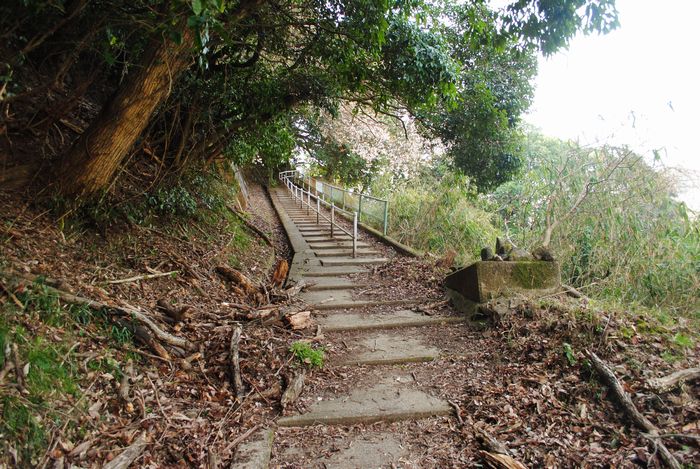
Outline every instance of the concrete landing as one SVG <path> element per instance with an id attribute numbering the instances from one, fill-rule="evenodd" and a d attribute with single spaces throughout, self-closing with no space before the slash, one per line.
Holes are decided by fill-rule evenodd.
<path id="1" fill-rule="evenodd" d="M 455 316 L 445 317 L 439 317 L 429 316 L 409 310 L 401 310 L 393 312 L 375 312 L 371 314 L 354 313 L 332 314 L 318 315 L 316 320 L 323 330 L 327 332 L 361 330 L 386 329 L 394 328 L 423 326 L 463 322 L 464 318 Z"/>
<path id="2" fill-rule="evenodd" d="M 388 422 L 451 414 L 452 408 L 447 402 L 412 387 L 413 383 L 413 378 L 409 376 L 400 376 L 390 375 L 374 386 L 356 389 L 346 396 L 341 396 L 331 399 L 315 400 L 307 413 L 280 418 L 277 425 L 284 427 L 297 427 L 317 424 L 334 425 L 351 425 L 363 423 L 367 424 L 381 421 Z"/>
<path id="3" fill-rule="evenodd" d="M 412 337 L 402 334 L 396 333 L 376 333 L 365 335 L 359 338 L 342 342 L 347 345 L 348 349 L 345 353 L 336 359 L 331 360 L 331 365 L 377 365 L 409 363 L 431 361 L 440 355 L 440 349 L 426 344 L 416 336 Z"/>
<path id="4" fill-rule="evenodd" d="M 236 450 L 232 461 L 230 465 L 230 469 L 264 469 L 269 467 L 271 453 L 274 436 L 274 431 L 271 429 L 263 429 L 253 434 L 248 440 L 240 444 Z"/>

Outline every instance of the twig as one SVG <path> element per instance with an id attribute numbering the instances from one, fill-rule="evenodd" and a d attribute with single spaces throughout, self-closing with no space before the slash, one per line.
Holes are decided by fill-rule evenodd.
<path id="1" fill-rule="evenodd" d="M 11 290 L 6 287 L 5 286 L 1 281 L 0 284 L 0 288 L 6 292 L 6 293 L 12 300 L 20 309 L 24 310 L 25 306 L 14 294 Z"/>
<path id="2" fill-rule="evenodd" d="M 461 410 L 458 404 L 453 401 L 449 400 L 448 399 L 448 403 L 454 408 L 456 415 L 457 418 L 460 425 L 464 425 L 464 421 L 462 417 L 461 416 Z M 415 376 L 414 379 L 415 381 Z"/>
<path id="3" fill-rule="evenodd" d="M 669 467 L 673 469 L 681 469 L 681 465 L 675 457 L 662 442 L 657 437 L 661 434 L 656 426 L 642 414 L 638 410 L 632 401 L 630 396 L 624 389 L 611 369 L 593 352 L 588 352 L 592 364 L 603 382 L 611 391 L 620 404 L 625 415 L 639 428 L 645 432 L 641 434 L 650 439 L 657 449 L 663 462 Z"/>
<path id="4" fill-rule="evenodd" d="M 243 389 L 243 385 L 240 372 L 239 349 L 239 344 L 242 332 L 242 327 L 240 324 L 236 324 L 231 337 L 230 346 L 230 352 L 229 356 L 231 364 L 232 382 L 236 396 L 239 401 L 243 398 L 244 393 Z"/>
<path id="5" fill-rule="evenodd" d="M 142 280 L 146 280 L 177 274 L 180 272 L 176 270 L 175 271 L 154 273 L 155 274 L 147 274 L 126 278 L 124 279 L 112 280 L 105 282 L 108 284 L 116 284 L 127 283 Z"/>
<path id="6" fill-rule="evenodd" d="M 226 447 L 223 453 L 226 454 L 257 430 L 263 426 L 259 423 L 241 435 L 236 438 L 228 445 Z"/>

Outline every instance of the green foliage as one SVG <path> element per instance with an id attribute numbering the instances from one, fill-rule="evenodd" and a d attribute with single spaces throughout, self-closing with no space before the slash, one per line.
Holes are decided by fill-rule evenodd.
<path id="1" fill-rule="evenodd" d="M 189 217 L 193 216 L 196 212 L 197 208 L 197 204 L 196 200 L 190 192 L 185 188 L 181 186 L 174 186 L 165 188 L 159 188 L 155 193 L 148 197 L 148 204 L 160 214 L 165 215 Z"/>
<path id="2" fill-rule="evenodd" d="M 522 247 L 532 248 L 542 243 L 548 227 L 552 230 L 551 246 L 562 263 L 563 281 L 585 290 L 590 295 L 653 307 L 657 306 L 689 312 L 697 311 L 698 298 L 695 293 L 700 283 L 700 225 L 688 215 L 685 205 L 674 200 L 675 188 L 671 175 L 651 167 L 638 155 L 623 147 L 608 147 L 590 148 L 543 137 L 531 131 L 526 138 L 525 168 L 515 180 L 501 186 L 486 198 L 484 207 L 499 214 L 502 229 L 508 229 L 513 240 Z"/>
<path id="3" fill-rule="evenodd" d="M 679 332 L 673 337 L 673 341 L 677 346 L 685 349 L 689 349 L 693 348 L 694 344 L 693 340 L 688 336 Z"/>
<path id="4" fill-rule="evenodd" d="M 290 347 L 290 352 L 296 357 L 299 362 L 312 368 L 315 367 L 322 368 L 324 363 L 325 353 L 323 348 L 314 348 L 308 342 L 296 341 Z"/>
<path id="5" fill-rule="evenodd" d="M 564 344 L 563 342 L 563 353 L 569 365 L 570 366 L 574 366 L 577 362 L 577 360 L 573 351 L 571 344 L 565 342 Z"/>
<path id="6" fill-rule="evenodd" d="M 477 258 L 482 247 L 493 243 L 498 233 L 492 223 L 492 215 L 478 208 L 474 203 L 476 194 L 466 177 L 448 172 L 441 176 L 425 174 L 408 181 L 399 183 L 392 191 L 389 198 L 389 235 L 402 242 L 421 250 L 429 251 L 440 255 L 453 249 L 461 262 L 466 262 Z"/>

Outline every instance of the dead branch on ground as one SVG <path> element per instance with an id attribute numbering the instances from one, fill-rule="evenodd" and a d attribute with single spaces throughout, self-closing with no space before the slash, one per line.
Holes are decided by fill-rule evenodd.
<path id="1" fill-rule="evenodd" d="M 243 399 L 244 393 L 240 370 L 239 347 L 242 331 L 242 327 L 240 324 L 236 324 L 231 337 L 230 346 L 230 352 L 229 357 L 231 366 L 232 378 L 232 382 L 235 393 L 239 401 Z"/>
<path id="2" fill-rule="evenodd" d="M 305 372 L 301 371 L 293 377 L 290 381 L 281 398 L 280 402 L 283 410 L 288 406 L 294 403 L 298 398 L 301 394 L 303 389 L 305 377 Z"/>
<path id="3" fill-rule="evenodd" d="M 111 461 L 104 465 L 104 469 L 127 469 L 144 451 L 148 443 L 146 439 L 146 433 L 144 432 L 127 448 Z"/>
<path id="4" fill-rule="evenodd" d="M 691 381 L 700 378 L 700 368 L 689 368 L 687 369 L 680 370 L 664 377 L 650 379 L 648 382 L 648 387 L 658 393 L 662 393 L 670 391 L 687 381 Z"/>
<path id="5" fill-rule="evenodd" d="M 654 445 L 664 463 L 669 467 L 673 469 L 681 469 L 681 466 L 675 457 L 658 437 L 661 433 L 657 427 L 642 414 L 641 414 L 632 401 L 630 396 L 624 389 L 612 370 L 593 352 L 588 352 L 592 364 L 599 376 L 601 380 L 611 391 L 622 408 L 623 413 L 631 422 L 648 435 L 645 435 Z"/>
<path id="6" fill-rule="evenodd" d="M 525 465 L 511 457 L 507 448 L 494 437 L 484 430 L 478 429 L 475 432 L 475 436 L 478 442 L 483 449 L 479 451 L 479 454 L 489 467 L 496 469 L 526 469 Z"/>

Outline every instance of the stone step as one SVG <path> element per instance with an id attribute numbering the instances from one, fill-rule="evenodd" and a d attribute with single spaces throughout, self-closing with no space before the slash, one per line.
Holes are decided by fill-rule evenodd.
<path id="1" fill-rule="evenodd" d="M 331 425 L 344 425 L 367 424 L 381 421 L 388 422 L 425 418 L 442 415 L 448 415 L 452 413 L 452 407 L 445 401 L 434 397 L 420 390 L 414 388 L 414 379 L 410 376 L 396 376 L 395 372 L 381 380 L 373 386 L 357 388 L 347 395 L 330 398 L 315 399 L 306 413 L 280 418 L 277 422 L 280 427 L 298 427 L 318 424 Z"/>
<path id="2" fill-rule="evenodd" d="M 431 361 L 440 355 L 440 349 L 426 344 L 414 333 L 410 334 L 393 332 L 376 332 L 343 341 L 343 344 L 347 346 L 347 350 L 341 355 L 330 360 L 330 364 L 338 366 L 349 365 L 379 365 L 398 364 Z"/>
<path id="3" fill-rule="evenodd" d="M 346 266 L 359 265 L 382 264 L 388 261 L 388 259 L 384 257 L 370 258 L 362 258 L 340 257 L 331 257 L 329 258 L 321 258 L 320 261 L 323 266 Z"/>
<path id="4" fill-rule="evenodd" d="M 342 248 L 344 249 L 326 250 L 314 250 L 317 257 L 352 257 L 352 248 Z M 381 255 L 382 253 L 379 251 L 371 249 L 359 249 L 359 247 L 356 251 L 356 257 L 369 257 Z"/>
<path id="5" fill-rule="evenodd" d="M 337 290 L 353 288 L 367 287 L 368 284 L 363 282 L 359 283 L 347 278 L 338 278 L 333 276 L 327 277 L 315 277 L 305 276 L 303 277 L 307 284 L 306 291 L 331 290 Z"/>
<path id="6" fill-rule="evenodd" d="M 361 266 L 334 266 L 326 267 L 319 265 L 315 266 L 310 266 L 306 267 L 306 270 L 301 270 L 300 273 L 305 277 L 332 277 L 352 274 L 366 272 L 368 268 Z"/>
<path id="7" fill-rule="evenodd" d="M 350 236 L 343 234 L 335 234 L 333 238 L 328 235 L 323 236 L 315 235 L 314 236 L 302 235 L 300 234 L 303 238 L 309 245 L 318 243 L 319 242 L 344 241 L 342 242 L 352 242 L 352 238 Z"/>
<path id="8" fill-rule="evenodd" d="M 306 468 L 345 469 L 387 468 L 414 467 L 405 464 L 409 454 L 408 447 L 401 439 L 402 435 L 397 435 L 387 431 L 370 431 L 363 429 L 355 435 L 354 431 L 350 434 L 342 433 L 331 438 L 319 434 L 315 440 L 320 443 L 313 445 L 307 445 L 309 428 L 304 428 L 302 434 L 287 437 L 285 443 L 291 445 L 279 451 L 277 457 L 273 462 L 273 467 L 281 467 L 300 460 Z M 285 429 L 286 432 L 302 430 L 292 429 Z M 292 467 L 301 467 L 294 464 Z"/>
<path id="9" fill-rule="evenodd" d="M 400 310 L 391 312 L 375 312 L 371 314 L 353 313 L 334 313 L 322 315 L 315 315 L 316 322 L 321 326 L 322 330 L 330 332 L 362 330 L 372 330 L 435 325 L 464 322 L 466 318 L 457 316 L 442 317 L 434 316 L 429 316 L 409 310 Z"/>
<path id="10" fill-rule="evenodd" d="M 352 248 L 352 241 L 328 240 L 330 241 L 316 242 L 310 242 L 309 246 L 313 251 L 320 250 L 330 250 L 342 248 Z M 371 244 L 361 241 L 357 241 L 357 247 L 360 248 L 371 247 Z"/>
<path id="11" fill-rule="evenodd" d="M 305 302 L 310 308 L 318 310 L 355 309 L 376 306 L 399 305 L 417 304 L 421 303 L 421 300 L 411 299 L 389 300 L 353 299 L 353 289 L 344 288 L 330 291 L 318 290 L 307 290 L 299 294 L 299 298 Z"/>

